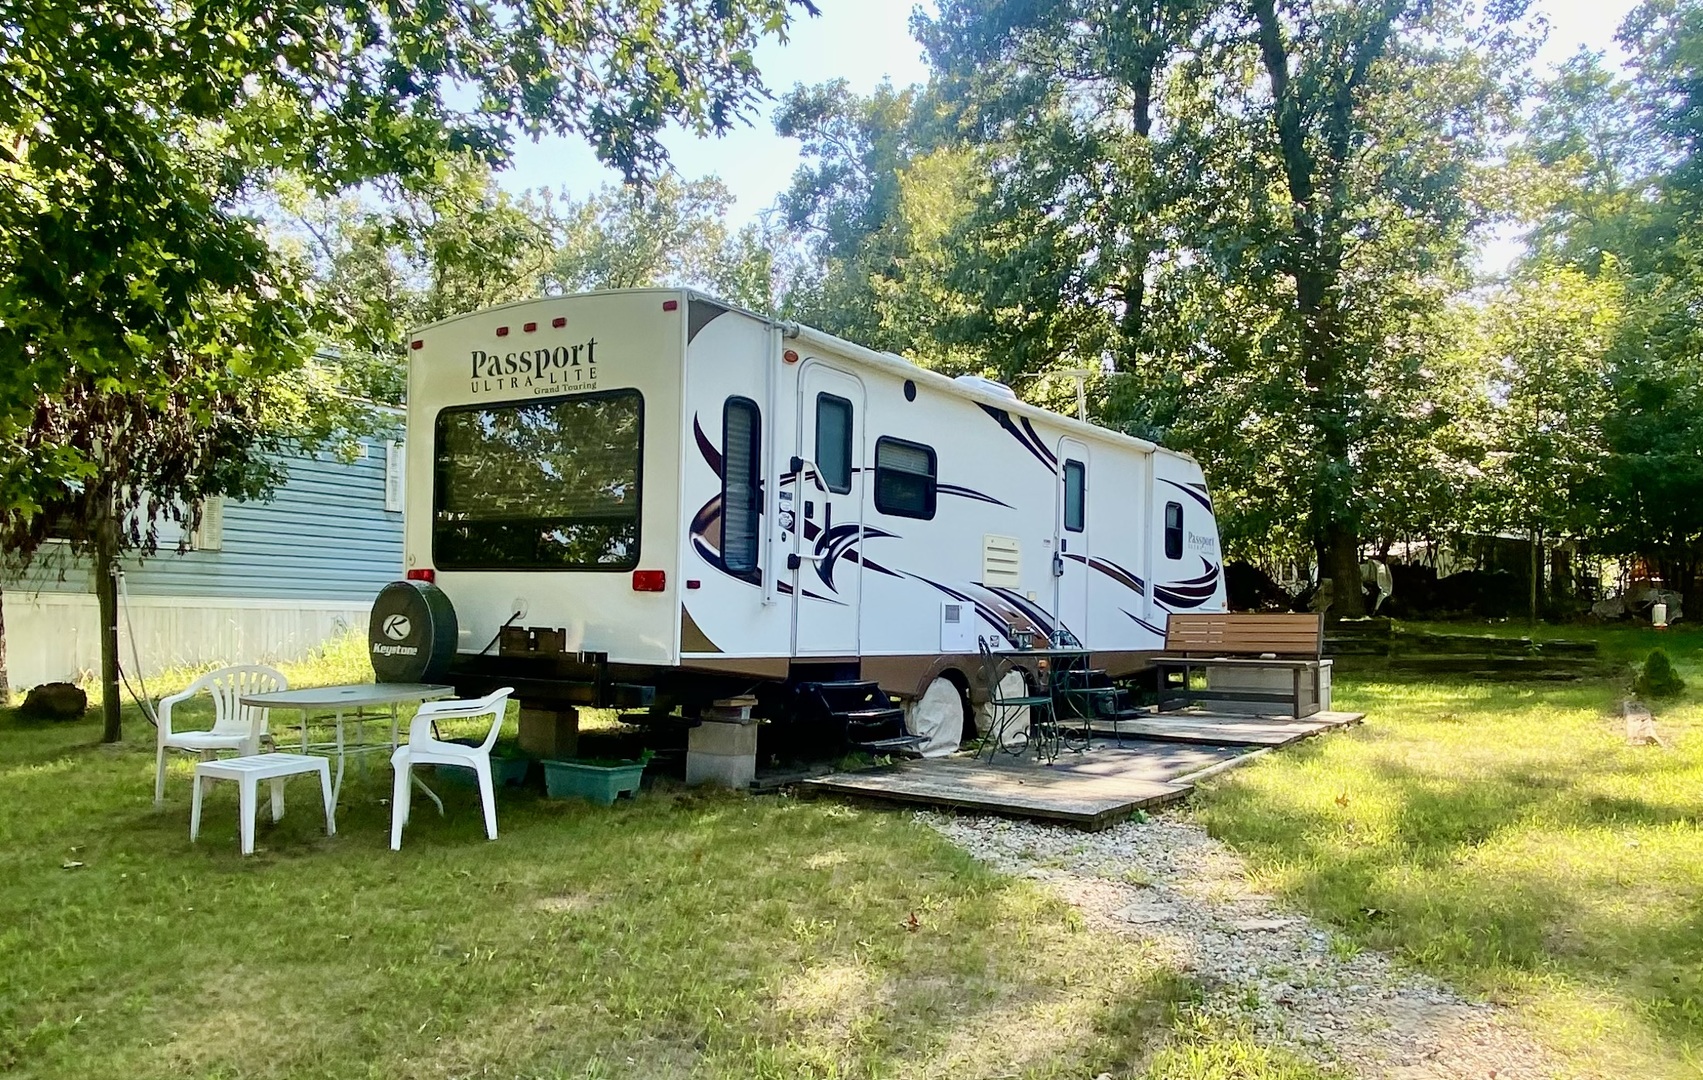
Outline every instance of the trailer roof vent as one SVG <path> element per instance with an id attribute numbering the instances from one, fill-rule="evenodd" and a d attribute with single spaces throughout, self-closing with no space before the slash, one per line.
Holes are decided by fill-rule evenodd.
<path id="1" fill-rule="evenodd" d="M 961 375 L 954 378 L 954 382 L 968 389 L 974 390 L 1012 400 L 1017 400 L 1017 395 L 1008 385 L 982 376 L 972 375 Z"/>

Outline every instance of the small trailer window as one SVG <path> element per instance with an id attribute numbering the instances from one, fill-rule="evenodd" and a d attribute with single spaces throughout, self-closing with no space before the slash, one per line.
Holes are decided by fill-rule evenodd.
<path id="1" fill-rule="evenodd" d="M 845 494 L 851 491 L 852 461 L 852 404 L 848 399 L 821 392 L 817 398 L 815 463 L 825 484 L 834 493 Z"/>
<path id="2" fill-rule="evenodd" d="M 1083 532 L 1085 528 L 1085 466 L 1083 462 L 1067 458 L 1064 467 L 1064 526 L 1068 531 Z"/>
<path id="3" fill-rule="evenodd" d="M 724 408 L 722 488 L 722 530 L 721 553 L 726 570 L 736 573 L 747 573 L 757 569 L 760 498 L 759 451 L 760 447 L 760 415 L 757 404 L 746 398 L 734 397 L 728 399 Z"/>
<path id="4" fill-rule="evenodd" d="M 875 455 L 875 506 L 883 514 L 929 520 L 935 515 L 937 462 L 935 451 L 930 447 L 887 437 L 877 440 Z"/>
<path id="5" fill-rule="evenodd" d="M 1167 502 L 1165 508 L 1165 531 L 1164 536 L 1165 556 L 1169 559 L 1181 559 L 1183 552 L 1183 508 L 1178 502 Z"/>
<path id="6" fill-rule="evenodd" d="M 443 409 L 436 418 L 434 486 L 433 557 L 439 569 L 630 569 L 638 565 L 643 401 L 635 389 L 542 400 Z"/>

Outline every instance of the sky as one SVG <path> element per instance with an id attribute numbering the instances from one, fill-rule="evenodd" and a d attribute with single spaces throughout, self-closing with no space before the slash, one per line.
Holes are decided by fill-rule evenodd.
<path id="1" fill-rule="evenodd" d="M 867 94 L 886 78 L 898 87 L 927 80 L 920 47 L 909 34 L 909 19 L 917 0 L 817 0 L 821 16 L 796 18 L 787 44 L 767 40 L 756 52 L 756 61 L 766 85 L 777 97 L 798 83 L 813 84 L 844 77 L 854 93 Z M 768 117 L 774 103 L 767 104 L 751 124 L 720 138 L 701 139 L 681 131 L 671 131 L 664 139 L 677 171 L 687 179 L 717 174 L 736 198 L 732 219 L 742 224 L 773 204 L 799 164 L 798 142 L 775 135 Z M 500 175 L 500 184 L 513 191 L 546 187 L 580 198 L 604 184 L 619 182 L 620 174 L 601 165 L 582 140 L 552 138 L 518 142 L 512 166 Z M 1548 20 L 1551 31 L 1538 57 L 1539 66 L 1554 66 L 1583 46 L 1608 52 L 1611 62 L 1621 58 L 1612 36 L 1636 0 L 1534 0 L 1533 11 Z M 1492 240 L 1481 262 L 1490 269 L 1505 264 L 1519 248 L 1515 239 L 1500 237 Z"/>

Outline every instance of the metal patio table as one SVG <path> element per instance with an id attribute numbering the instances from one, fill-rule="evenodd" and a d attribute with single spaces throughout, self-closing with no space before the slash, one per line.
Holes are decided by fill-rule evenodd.
<path id="1" fill-rule="evenodd" d="M 239 699 L 243 705 L 271 709 L 292 709 L 301 711 L 301 752 L 328 754 L 337 758 L 333 797 L 334 803 L 339 795 L 347 759 L 377 752 L 392 753 L 399 744 L 399 705 L 453 697 L 454 689 L 449 685 L 414 683 L 366 683 L 296 689 L 247 695 Z M 391 735 L 386 744 L 368 744 L 365 740 L 366 709 L 386 707 Z M 309 721 L 315 716 L 334 716 L 334 741 L 314 743 L 309 741 Z M 346 718 L 354 720 L 356 737 L 352 745 L 345 737 Z"/>
<path id="2" fill-rule="evenodd" d="M 1047 645 L 1043 647 L 989 649 L 988 654 L 995 662 L 1029 660 L 1039 669 L 1044 661 L 1045 671 L 1035 673 L 1044 681 L 1039 691 L 1052 701 L 1045 718 L 1037 722 L 1033 721 L 1026 732 L 1025 745 L 1033 744 L 1039 756 L 1049 761 L 1055 758 L 1059 748 L 1079 753 L 1088 748 L 1088 740 L 1075 740 L 1068 736 L 1062 722 L 1061 706 L 1065 685 L 1064 672 L 1074 669 L 1086 668 L 1090 657 L 1090 650 L 1080 646 Z M 1001 744 L 998 748 L 1012 752 Z"/>

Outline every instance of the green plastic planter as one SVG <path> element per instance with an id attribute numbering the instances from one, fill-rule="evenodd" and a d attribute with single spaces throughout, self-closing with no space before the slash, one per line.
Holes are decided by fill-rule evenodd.
<path id="1" fill-rule="evenodd" d="M 544 761 L 547 794 L 552 798 L 584 798 L 604 806 L 613 805 L 619 795 L 623 793 L 636 797 L 648 755 L 644 759 L 633 761 Z"/>
<path id="2" fill-rule="evenodd" d="M 517 787 L 524 786 L 532 760 L 524 757 L 502 757 L 492 756 L 491 761 L 493 784 L 498 787 L 508 786 Z"/>
<path id="3" fill-rule="evenodd" d="M 522 756 L 507 756 L 492 754 L 490 761 L 494 787 L 524 787 L 532 759 Z M 473 769 L 456 766 L 441 766 L 436 769 L 436 777 L 452 786 L 472 788 L 476 786 L 476 777 Z M 474 745 L 474 740 L 449 740 Z"/>

